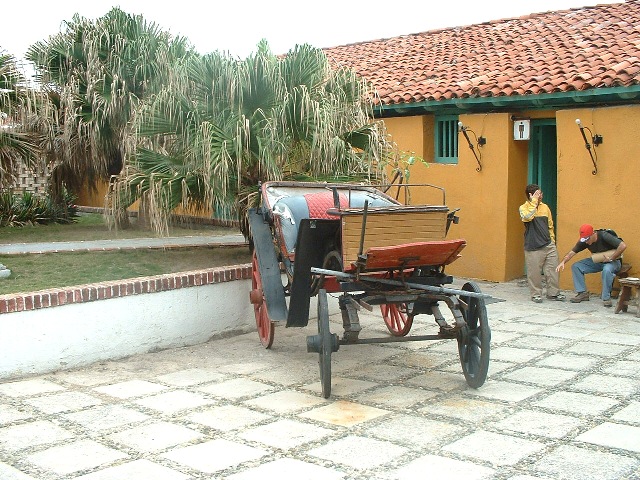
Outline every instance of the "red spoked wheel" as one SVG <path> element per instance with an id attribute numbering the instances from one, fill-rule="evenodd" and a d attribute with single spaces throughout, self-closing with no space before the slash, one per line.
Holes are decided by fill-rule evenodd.
<path id="1" fill-rule="evenodd" d="M 252 289 L 250 293 L 250 300 L 254 307 L 257 329 L 261 344 L 267 349 L 271 347 L 274 339 L 275 325 L 268 316 L 267 307 L 264 296 L 256 252 L 254 249 L 252 260 Z"/>
<path id="2" fill-rule="evenodd" d="M 382 315 L 389 332 L 394 336 L 404 336 L 408 334 L 412 326 L 414 315 L 407 312 L 407 306 L 404 302 L 400 304 L 381 304 L 380 306 Z"/>

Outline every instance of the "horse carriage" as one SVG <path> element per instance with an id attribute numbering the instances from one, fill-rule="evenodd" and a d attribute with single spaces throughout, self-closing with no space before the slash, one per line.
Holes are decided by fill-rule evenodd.
<path id="1" fill-rule="evenodd" d="M 444 189 L 428 184 L 394 186 L 395 191 L 369 185 L 274 181 L 261 184 L 261 206 L 249 211 L 249 222 L 253 249 L 250 300 L 254 307 L 258 334 L 263 347 L 270 348 L 274 340 L 276 323 L 289 327 L 305 327 L 309 323 L 310 297 L 317 296 L 318 334 L 307 336 L 307 352 L 318 353 L 322 396 L 328 398 L 331 392 L 331 355 L 342 346 L 407 341 L 456 339 L 464 378 L 470 387 L 477 388 L 484 383 L 489 365 L 490 331 L 485 304 L 486 296 L 474 282 L 465 282 L 461 289 L 451 287 L 453 277 L 445 273 L 445 267 L 459 258 L 466 244 L 465 239 L 446 239 L 450 226 L 458 222 L 457 211 L 446 207 Z M 358 313 L 362 308 L 371 311 L 378 307 L 390 335 L 382 338 L 362 338 Z M 327 294 L 337 294 L 344 329 L 342 337 L 330 331 Z M 421 314 L 434 316 L 438 332 L 431 335 L 409 335 L 415 317 Z M 407 192 L 425 188 L 437 197 L 434 204 L 406 205 Z M 440 309 L 444 304 L 451 313 L 448 321 Z"/>

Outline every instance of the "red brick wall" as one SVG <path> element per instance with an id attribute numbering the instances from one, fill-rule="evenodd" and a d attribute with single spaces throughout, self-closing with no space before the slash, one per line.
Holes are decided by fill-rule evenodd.
<path id="1" fill-rule="evenodd" d="M 0 295 L 0 314 L 40 309 L 75 303 L 83 303 L 112 298 L 158 292 L 251 278 L 251 265 L 246 264 L 171 274 L 83 285 L 25 293 Z"/>

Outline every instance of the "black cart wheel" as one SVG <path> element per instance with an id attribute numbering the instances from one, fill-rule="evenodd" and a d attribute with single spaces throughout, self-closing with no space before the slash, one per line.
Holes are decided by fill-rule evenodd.
<path id="1" fill-rule="evenodd" d="M 337 351 L 338 347 L 338 340 L 336 334 L 331 334 L 329 326 L 329 316 L 327 296 L 326 290 L 320 289 L 318 297 L 318 321 L 319 341 L 320 345 L 319 352 L 319 361 L 321 385 L 323 398 L 329 398 L 331 391 L 331 355 L 333 351 Z"/>
<path id="2" fill-rule="evenodd" d="M 336 250 L 331 250 L 324 256 L 322 268 L 325 269 L 337 271 L 342 271 L 342 258 L 340 253 Z M 325 279 L 325 274 L 321 274 L 312 278 L 311 287 L 311 296 L 318 295 L 319 289 L 323 287 Z"/>
<path id="3" fill-rule="evenodd" d="M 458 349 L 463 372 L 468 385 L 474 388 L 478 388 L 484 384 L 488 370 L 490 354 L 490 342 L 491 336 L 485 303 L 483 298 L 460 295 L 460 300 L 468 306 L 462 310 L 467 326 L 458 336 Z M 477 293 L 482 293 L 475 282 L 468 282 L 463 285 L 462 290 Z"/>

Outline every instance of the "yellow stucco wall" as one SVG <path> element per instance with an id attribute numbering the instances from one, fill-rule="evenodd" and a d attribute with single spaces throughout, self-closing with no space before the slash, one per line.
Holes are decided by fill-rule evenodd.
<path id="1" fill-rule="evenodd" d="M 415 153 L 419 155 L 425 156 L 423 141 L 425 137 L 424 126 L 425 121 L 429 117 L 421 116 L 390 118 L 384 120 L 386 128 L 396 143 L 403 151 Z"/>
<path id="2" fill-rule="evenodd" d="M 100 208 L 104 207 L 104 198 L 108 190 L 108 182 L 101 182 L 97 187 L 95 191 L 89 191 L 84 189 L 76 193 L 78 197 L 76 201 L 78 205 L 94 207 L 98 207 Z"/>
<path id="3" fill-rule="evenodd" d="M 107 194 L 109 187 L 108 182 L 104 181 L 98 183 L 95 190 L 91 191 L 87 189 L 82 190 L 76 193 L 78 197 L 76 201 L 78 205 L 90 207 L 104 208 L 105 204 L 105 197 Z M 131 207 L 126 210 L 137 213 L 139 204 L 137 200 Z"/>
<path id="4" fill-rule="evenodd" d="M 90 191 L 84 190 L 78 193 L 78 197 L 76 201 L 78 205 L 93 207 L 103 208 L 105 203 L 105 196 L 108 190 L 108 182 L 100 182 L 95 191 Z M 189 209 L 185 209 L 179 206 L 172 213 L 176 215 L 192 216 L 207 219 L 213 218 L 212 210 L 208 208 L 202 209 L 194 207 Z M 139 208 L 139 201 L 135 201 L 127 210 L 131 212 L 138 212 Z"/>
<path id="5" fill-rule="evenodd" d="M 632 273 L 637 277 L 640 272 L 640 226 L 635 213 L 640 203 L 640 106 L 629 106 L 588 109 L 565 110 L 557 112 L 558 147 L 558 225 L 557 234 L 559 255 L 563 256 L 571 249 L 577 240 L 579 225 L 590 222 L 595 228 L 613 228 L 624 240 L 627 246 L 623 261 L 632 265 Z M 589 127 L 593 132 L 603 136 L 603 144 L 594 148 L 598 158 L 598 175 L 592 175 L 593 166 L 575 121 L 579 117 L 583 125 Z M 600 292 L 600 278 L 595 275 L 587 275 L 588 287 L 591 292 Z M 572 289 L 571 273 L 568 268 L 561 276 L 561 288 Z M 573 259 L 578 261 L 587 255 L 583 252 Z"/>
<path id="6" fill-rule="evenodd" d="M 482 171 L 476 171 L 477 163 L 463 136 L 459 134 L 459 163 L 454 165 L 434 163 L 434 117 L 430 115 L 384 119 L 392 138 L 402 150 L 413 152 L 426 160 L 429 164 L 416 163 L 411 169 L 410 183 L 428 183 L 440 185 L 446 189 L 448 207 L 459 208 L 460 223 L 451 227 L 448 238 L 465 238 L 468 243 L 461 259 L 447 268 L 454 275 L 493 281 L 509 280 L 524 276 L 523 227 L 518 214 L 518 206 L 523 203 L 528 170 L 528 141 L 513 141 L 513 123 L 510 113 L 460 115 L 460 120 L 478 135 L 486 137 L 488 144 L 478 149 L 482 154 Z M 591 223 L 597 228 L 614 228 L 628 245 L 624 260 L 633 265 L 632 274 L 640 276 L 640 225 L 633 214 L 640 201 L 640 134 L 640 105 L 630 106 L 519 112 L 523 117 L 556 119 L 558 168 L 556 235 L 560 257 L 570 250 L 576 241 L 578 228 L 583 223 Z M 591 175 L 593 167 L 576 123 L 576 118 L 604 139 L 603 144 L 595 148 L 598 158 L 598 175 Z M 104 195 L 102 191 L 92 197 L 79 197 L 78 204 L 102 206 Z M 600 276 L 588 275 L 588 286 L 591 292 L 600 292 Z M 572 289 L 571 273 L 569 268 L 560 276 L 562 289 Z M 434 201 L 414 195 L 414 203 Z"/>
<path id="7" fill-rule="evenodd" d="M 436 183 L 446 188 L 448 207 L 459 208 L 460 223 L 451 227 L 449 238 L 464 237 L 468 244 L 462 258 L 447 268 L 450 274 L 493 281 L 509 280 L 524 276 L 523 227 L 518 214 L 518 206 L 525 201 L 524 189 L 527 183 L 528 165 L 528 141 L 513 141 L 513 122 L 509 113 L 460 115 L 459 119 L 479 136 L 486 136 L 487 144 L 479 149 L 482 153 L 482 171 L 476 172 L 477 163 L 463 136 L 459 133 L 459 162 L 455 165 L 433 163 L 433 116 L 389 118 L 384 120 L 388 131 L 401 149 L 414 152 L 429 161 L 429 166 L 415 165 L 411 171 L 411 183 Z M 640 272 L 640 247 L 634 245 L 640 234 L 640 226 L 629 214 L 640 201 L 640 162 L 636 159 L 640 148 L 640 105 L 591 109 L 570 109 L 558 111 L 517 112 L 532 118 L 555 118 L 557 130 L 558 172 L 556 233 L 559 253 L 562 257 L 575 243 L 579 226 L 588 222 L 597 227 L 613 228 L 624 238 L 628 248 L 624 261 L 635 266 L 631 273 Z M 576 117 L 605 139 L 597 149 L 599 160 L 598 175 L 591 175 L 592 164 L 576 123 Z M 600 292 L 599 275 L 590 275 L 587 282 L 591 292 Z M 568 268 L 561 276 L 561 288 L 572 289 L 571 273 Z M 414 204 L 423 200 L 414 196 Z"/>
<path id="8" fill-rule="evenodd" d="M 526 151 L 505 133 L 511 128 L 511 122 L 508 114 L 477 115 L 461 115 L 459 119 L 479 136 L 487 137 L 487 144 L 475 150 L 481 154 L 482 170 L 477 172 L 478 164 L 464 137 L 459 134 L 459 164 L 441 164 L 433 162 L 433 117 L 408 117 L 385 119 L 385 123 L 394 140 L 401 149 L 415 152 L 429 162 L 428 166 L 416 165 L 411 170 L 410 183 L 431 183 L 446 188 L 447 204 L 450 208 L 461 208 L 459 213 L 460 223 L 451 227 L 449 238 L 466 238 L 467 246 L 462 253 L 462 258 L 447 268 L 451 274 L 496 281 L 513 278 L 521 274 L 524 257 L 521 251 L 522 226 L 517 215 L 517 207 L 523 201 L 521 192 L 526 184 Z M 414 203 L 425 201 L 417 195 L 413 197 Z"/>

